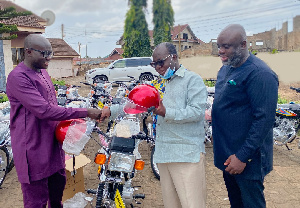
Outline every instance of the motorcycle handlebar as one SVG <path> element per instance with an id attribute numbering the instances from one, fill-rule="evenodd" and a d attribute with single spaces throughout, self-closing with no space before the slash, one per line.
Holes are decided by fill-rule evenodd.
<path id="1" fill-rule="evenodd" d="M 146 140 L 147 142 L 150 141 L 154 141 L 154 139 L 146 135 L 145 132 L 139 132 L 138 134 L 134 135 L 133 135 L 129 138 L 134 139 Z M 102 135 L 108 139 L 113 137 L 110 137 L 102 131 L 98 128 L 100 127 L 94 127 L 94 130 L 93 131 L 97 133 Z"/>
<path id="2" fill-rule="evenodd" d="M 300 88 L 298 88 L 290 87 L 290 89 L 294 90 L 298 93 L 300 93 Z"/>

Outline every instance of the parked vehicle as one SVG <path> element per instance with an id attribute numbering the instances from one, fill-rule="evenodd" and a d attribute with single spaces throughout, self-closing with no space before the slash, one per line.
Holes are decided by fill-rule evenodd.
<path id="1" fill-rule="evenodd" d="M 276 118 L 273 130 L 273 134 L 274 144 L 281 146 L 284 145 L 286 146 L 288 150 L 292 150 L 288 147 L 288 143 L 291 143 L 296 137 L 298 130 L 299 132 L 300 126 L 300 105 L 292 102 L 288 104 L 279 104 L 277 109 L 276 110 Z M 289 87 L 292 89 L 299 93 L 300 93 L 300 88 Z M 300 141 L 298 144 L 298 148 L 300 148 Z"/>
<path id="2" fill-rule="evenodd" d="M 152 61 L 152 57 L 136 57 L 134 58 L 128 58 L 120 59 L 115 61 L 105 68 L 98 68 L 92 69 L 87 71 L 85 75 L 85 80 L 90 84 L 97 83 L 101 81 L 107 81 L 111 82 L 120 81 L 129 81 L 132 79 L 128 76 L 134 77 L 134 79 L 142 81 L 150 81 L 154 79 L 154 75 L 159 75 L 154 68 L 150 66 L 150 62 Z"/>
<path id="3" fill-rule="evenodd" d="M 55 85 L 57 88 L 57 98 L 58 104 L 59 106 L 68 107 L 85 108 L 89 107 L 89 105 L 88 98 L 83 97 L 79 95 L 78 90 L 79 86 L 80 87 L 82 86 L 70 85 L 69 86 L 63 85 Z"/>
<path id="4" fill-rule="evenodd" d="M 7 102 L 1 103 L 0 118 L 0 188 L 7 174 L 11 171 L 14 166 L 13 153 L 12 154 L 11 143 L 10 131 L 9 127 L 10 123 L 9 117 L 10 111 L 10 105 L 9 101 L 5 101 Z"/>
<path id="5" fill-rule="evenodd" d="M 91 107 L 101 109 L 105 107 L 103 106 L 108 106 L 113 102 L 112 99 L 113 99 L 111 95 L 112 85 L 112 83 L 108 82 L 100 81 L 102 82 L 91 84 L 84 82 L 80 82 L 91 87 L 90 93 L 88 95 L 89 102 Z"/>
<path id="6" fill-rule="evenodd" d="M 113 83 L 116 83 L 118 86 L 116 93 L 114 97 L 117 98 L 121 98 L 128 97 L 129 92 L 136 86 L 140 84 L 141 83 L 140 81 L 135 79 L 135 78 L 131 76 L 127 76 L 130 78 L 130 81 L 117 81 Z"/>
<path id="7" fill-rule="evenodd" d="M 139 131 L 140 127 L 139 120 L 137 115 L 125 115 L 124 117 L 120 116 L 112 127 L 112 131 L 106 134 L 96 127 L 96 131 L 99 135 L 99 140 L 97 141 L 101 147 L 95 157 L 94 163 L 99 164 L 98 172 L 99 184 L 97 189 L 88 189 L 86 193 L 95 195 L 96 199 L 96 208 L 106 208 L 131 206 L 132 208 L 136 204 L 141 204 L 135 200 L 145 198 L 145 194 L 135 194 L 138 188 L 132 186 L 132 180 L 137 172 L 137 170 L 142 170 L 144 166 L 144 163 L 138 150 L 139 143 L 143 140 L 149 140 L 150 138 L 144 133 Z"/>

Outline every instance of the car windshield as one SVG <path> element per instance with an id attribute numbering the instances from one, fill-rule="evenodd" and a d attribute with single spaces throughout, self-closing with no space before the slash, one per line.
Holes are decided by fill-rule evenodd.
<path id="1" fill-rule="evenodd" d="M 114 63 L 112 63 L 108 65 L 108 68 L 111 69 L 112 68 Z"/>
<path id="2" fill-rule="evenodd" d="M 120 60 L 115 62 L 114 62 L 113 66 L 114 64 L 114 68 L 124 68 L 125 66 L 125 60 Z"/>

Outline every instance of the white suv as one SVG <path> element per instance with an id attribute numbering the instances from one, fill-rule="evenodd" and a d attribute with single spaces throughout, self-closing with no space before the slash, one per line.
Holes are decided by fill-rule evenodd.
<path id="1" fill-rule="evenodd" d="M 117 60 L 112 63 L 106 68 L 97 68 L 86 71 L 85 77 L 86 81 L 91 84 L 103 81 L 107 81 L 111 82 L 118 81 L 129 81 L 133 79 L 127 76 L 135 77 L 133 78 L 142 82 L 146 81 L 150 81 L 154 79 L 154 76 L 159 76 L 159 75 L 154 68 L 150 66 L 150 62 L 152 62 L 152 57 L 136 57 L 132 58 L 126 58 Z"/>

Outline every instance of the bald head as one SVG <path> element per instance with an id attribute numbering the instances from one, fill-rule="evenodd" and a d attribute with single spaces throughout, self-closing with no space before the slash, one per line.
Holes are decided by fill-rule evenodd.
<path id="1" fill-rule="evenodd" d="M 48 68 L 49 61 L 51 60 L 53 54 L 52 52 L 52 48 L 50 42 L 44 37 L 38 34 L 30 34 L 25 38 L 24 43 L 25 53 L 24 64 L 30 68 L 36 71 L 40 71 L 40 69 L 44 69 Z"/>
<path id="2" fill-rule="evenodd" d="M 25 39 L 24 44 L 24 48 L 34 48 L 39 47 L 37 48 L 43 47 L 47 47 L 51 46 L 50 42 L 44 37 L 38 34 L 32 34 L 28 35 Z"/>
<path id="3" fill-rule="evenodd" d="M 219 35 L 218 38 L 222 36 L 225 36 L 230 37 L 231 41 L 232 42 L 236 43 L 240 43 L 244 41 L 247 41 L 247 38 L 246 33 L 244 27 L 238 24 L 231 24 L 224 28 Z"/>

